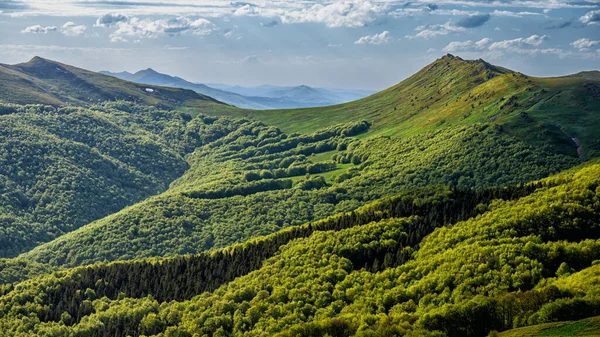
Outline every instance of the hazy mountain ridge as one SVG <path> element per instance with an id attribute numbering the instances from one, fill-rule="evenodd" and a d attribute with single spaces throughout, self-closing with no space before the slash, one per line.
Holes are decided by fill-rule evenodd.
<path id="1" fill-rule="evenodd" d="M 192 83 L 181 78 L 160 73 L 150 68 L 132 74 L 127 72 L 115 73 L 104 71 L 100 73 L 139 83 L 168 86 L 189 89 L 241 108 L 258 109 L 274 109 L 324 106 L 338 104 L 365 97 L 373 93 L 367 91 L 336 89 L 330 89 L 314 88 L 304 85 L 293 87 L 262 86 L 256 87 L 245 87 L 214 84 L 214 87 L 209 84 Z"/>

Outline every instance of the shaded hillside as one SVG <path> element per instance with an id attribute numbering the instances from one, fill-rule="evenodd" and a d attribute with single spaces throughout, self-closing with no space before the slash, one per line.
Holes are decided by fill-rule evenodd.
<path id="1" fill-rule="evenodd" d="M 0 100 L 7 103 L 28 104 L 47 104 L 56 106 L 71 105 L 88 105 L 100 102 L 121 100 L 130 101 L 146 105 L 160 105 L 170 107 L 186 106 L 218 109 L 221 104 L 212 98 L 198 94 L 194 91 L 171 88 L 138 84 L 121 80 L 114 77 L 100 74 L 38 57 L 34 58 L 28 62 L 14 65 L 0 65 Z"/>
<path id="2" fill-rule="evenodd" d="M 119 103 L 109 103 L 88 109 L 68 108 L 57 109 L 41 106 L 0 106 L 0 224 L 0 257 L 14 256 L 59 236 L 167 189 L 170 184 L 189 168 L 184 156 L 198 146 L 216 139 L 235 129 L 237 124 L 213 123 L 214 117 L 205 121 L 199 117 L 193 119 L 188 115 Z"/>

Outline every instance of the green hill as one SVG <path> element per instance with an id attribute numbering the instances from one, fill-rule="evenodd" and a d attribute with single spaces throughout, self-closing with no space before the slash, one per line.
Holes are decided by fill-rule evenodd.
<path id="1" fill-rule="evenodd" d="M 12 257 L 59 236 L 167 189 L 170 183 L 184 173 L 189 166 L 183 157 L 197 146 L 222 136 L 236 127 L 213 122 L 214 118 L 204 119 L 175 112 L 165 111 L 120 103 L 110 103 L 87 109 L 5 105 L 0 108 L 0 212 L 0 257 Z"/>
<path id="2" fill-rule="evenodd" d="M 283 228 L 326 217 L 338 212 L 349 211 L 370 201 L 417 187 L 439 184 L 448 184 L 463 188 L 492 186 L 532 181 L 577 164 L 578 159 L 548 150 L 534 148 L 490 125 L 450 128 L 446 130 L 405 139 L 380 138 L 367 141 L 357 141 L 351 137 L 343 136 L 345 127 L 340 126 L 338 131 L 318 133 L 311 136 L 287 136 L 256 122 L 243 126 L 228 136 L 197 150 L 187 158 L 191 168 L 164 193 L 39 246 L 18 258 L 27 261 L 36 261 L 58 266 L 72 266 L 104 261 L 193 253 L 216 247 L 222 247 L 260 235 L 271 233 Z"/>
<path id="3" fill-rule="evenodd" d="M 219 109 L 219 102 L 207 96 L 202 95 L 190 90 L 139 84 L 122 80 L 38 57 L 34 57 L 29 62 L 13 65 L 0 64 L 0 100 L 6 103 L 27 104 L 46 104 L 56 106 L 73 105 L 86 106 L 100 102 L 109 101 L 125 100 L 147 105 L 161 105 L 167 107 L 177 107 L 182 106 Z"/>
<path id="4" fill-rule="evenodd" d="M 386 135 L 404 137 L 451 126 L 479 123 L 496 123 L 504 126 L 509 133 L 533 145 L 549 144 L 564 153 L 573 153 L 576 149 L 569 137 L 576 137 L 589 157 L 595 157 L 600 149 L 600 140 L 596 131 L 600 126 L 596 113 L 600 108 L 600 83 L 585 76 L 574 78 L 535 78 L 490 64 L 482 60 L 464 60 L 452 55 L 446 55 L 397 85 L 371 96 L 349 103 L 327 107 L 273 111 L 245 111 L 232 113 L 255 118 L 288 132 L 306 132 L 330 125 L 363 119 L 373 123 L 371 137 Z"/>
<path id="5" fill-rule="evenodd" d="M 152 138 L 176 152 L 180 165 L 187 167 L 187 171 L 160 167 L 172 174 L 163 180 L 162 191 L 173 181 L 166 192 L 116 213 L 115 212 L 141 199 L 124 198 L 131 202 L 115 204 L 114 208 L 97 207 L 86 198 L 75 198 L 70 202 L 54 202 L 87 216 L 73 224 L 74 220 L 50 222 L 59 229 L 50 231 L 46 225 L 39 228 L 44 237 L 27 238 L 20 249 L 10 246 L 4 256 L 13 256 L 15 252 L 23 252 L 18 261 L 35 261 L 55 266 L 74 266 L 96 262 L 191 253 L 228 245 L 356 208 L 377 199 L 414 188 L 439 184 L 446 184 L 462 188 L 476 188 L 521 183 L 541 178 L 578 164 L 576 144 L 566 134 L 580 117 L 555 113 L 554 122 L 566 121 L 563 126 L 544 124 L 520 109 L 524 105 L 503 102 L 506 112 L 492 122 L 482 117 L 483 109 L 457 122 L 436 123 L 436 127 L 420 129 L 413 121 L 443 114 L 450 116 L 465 101 L 454 97 L 465 97 L 493 88 L 495 96 L 501 89 L 494 80 L 528 82 L 527 77 L 481 61 L 466 61 L 448 55 L 393 88 L 348 105 L 310 110 L 321 114 L 323 122 L 349 120 L 346 124 L 338 124 L 309 134 L 285 133 L 267 124 L 228 117 L 205 118 L 165 111 L 160 123 L 143 115 L 151 110 L 143 109 L 134 118 L 129 105 L 112 104 L 104 118 L 118 120 L 117 125 L 129 125 L 135 120 L 134 134 L 150 131 Z M 427 107 L 421 106 L 420 114 L 404 115 L 399 108 L 389 115 L 390 102 L 404 102 L 402 93 L 411 91 L 423 97 L 435 94 L 438 102 Z M 592 145 L 598 138 L 594 114 L 583 111 L 589 121 L 577 126 L 578 141 L 588 158 L 596 156 Z M 26 227 L 39 227 L 34 219 L 24 220 L 31 210 L 22 207 L 11 213 L 20 214 L 5 231 L 11 233 L 6 242 L 20 242 Z M 298 112 L 292 109 L 279 116 L 277 112 L 254 112 L 253 118 L 265 118 L 266 123 L 278 123 L 265 117 L 288 118 Z M 581 92 L 581 100 L 571 103 L 592 106 L 599 103 L 594 96 Z M 35 198 L 31 204 L 47 213 L 51 220 L 54 214 Z M 406 129 L 410 123 L 414 126 L 401 137 L 381 135 Z M 209 143 L 197 140 L 217 131 L 222 138 L 209 137 Z M 157 163 L 149 161 L 136 164 L 140 171 Z M 71 190 L 65 185 L 56 195 L 62 195 Z M 33 190 L 23 192 L 27 200 L 32 198 Z M 509 118 L 514 113 L 521 122 L 517 124 Z M 448 99 L 456 105 L 445 110 Z M 22 119 L 18 114 L 8 114 L 14 119 Z M 90 138 L 90 130 L 85 130 L 85 139 Z M 523 93 L 531 93 L 527 88 L 520 88 Z M 188 129 L 201 124 L 203 129 Z M 363 122 L 359 117 L 373 118 Z M 70 214 L 57 207 L 57 212 Z M 364 111 L 380 111 L 370 115 Z M 106 212 L 98 215 L 98 208 Z"/>
<path id="6" fill-rule="evenodd" d="M 477 60 L 469 62 L 448 54 L 392 88 L 358 101 L 331 107 L 275 111 L 241 110 L 184 90 L 144 86 L 37 58 L 25 64 L 0 67 L 0 100 L 0 116 L 0 258 L 0 315 L 0 336 L 484 336 L 488 333 L 600 315 L 598 282 L 600 253 L 600 140 L 599 136 L 600 84 L 589 76 L 537 79 Z"/>
<path id="7" fill-rule="evenodd" d="M 600 313 L 600 299 L 597 287 L 600 252 L 599 163 L 592 163 L 529 185 L 476 191 L 444 188 L 418 190 L 382 200 L 355 211 L 284 231 L 240 245 L 195 256 L 102 264 L 59 272 L 2 288 L 0 299 L 0 331 L 8 336 L 44 335 L 133 336 L 231 336 L 235 335 L 278 336 L 484 336 L 493 330 L 502 331 L 524 326 L 596 316 Z"/>

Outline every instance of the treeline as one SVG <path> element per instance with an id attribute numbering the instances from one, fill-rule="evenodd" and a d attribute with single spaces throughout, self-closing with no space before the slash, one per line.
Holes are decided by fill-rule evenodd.
<path id="1" fill-rule="evenodd" d="M 75 323 L 88 314 L 89 307 L 82 306 L 82 302 L 89 299 L 89 293 L 94 298 L 105 297 L 115 299 L 120 296 L 138 298 L 150 295 L 160 302 L 188 299 L 203 292 L 214 290 L 222 284 L 261 267 L 264 260 L 274 255 L 281 246 L 295 239 L 308 237 L 316 231 L 336 231 L 390 218 L 413 216 L 417 217 L 410 227 L 405 229 L 406 236 L 387 251 L 354 251 L 344 254 L 353 262 L 354 268 L 359 269 L 370 266 L 373 270 L 380 260 L 382 269 L 401 264 L 409 257 L 403 254 L 399 259 L 390 260 L 387 256 L 406 247 L 413 247 L 435 228 L 471 217 L 484 210 L 486 204 L 495 199 L 515 199 L 531 193 L 542 185 L 538 183 L 481 190 L 463 190 L 434 187 L 408 192 L 372 203 L 353 212 L 341 214 L 319 221 L 301 226 L 289 228 L 265 237 L 217 251 L 194 255 L 166 259 L 110 263 L 78 268 L 63 276 L 59 271 L 57 285 L 39 294 L 47 306 L 37 312 L 41 321 L 60 321 L 62 313 L 67 312 Z"/>
<path id="2" fill-rule="evenodd" d="M 573 320 L 600 315 L 600 298 L 585 298 L 577 297 L 575 292 L 558 288 L 554 285 L 538 290 L 531 290 L 520 293 L 508 293 L 494 297 L 477 296 L 470 300 L 455 305 L 449 304 L 442 307 L 423 317 L 420 323 L 425 329 L 433 331 L 443 331 L 448 337 L 483 336 L 494 330 L 499 331 L 509 330 L 515 327 L 539 324 L 548 322 Z"/>
<path id="3" fill-rule="evenodd" d="M 335 170 L 337 167 L 336 163 L 331 161 L 326 162 L 299 164 L 295 163 L 285 169 L 266 170 L 256 171 L 247 171 L 244 175 L 244 179 L 248 181 L 254 181 L 264 179 L 282 178 L 287 177 L 299 176 L 307 174 L 317 174 Z"/>
<path id="4" fill-rule="evenodd" d="M 266 179 L 268 180 L 254 181 L 241 185 L 235 185 L 228 188 L 216 190 L 202 190 L 183 193 L 186 197 L 200 199 L 214 199 L 231 197 L 237 195 L 244 196 L 260 192 L 275 190 L 288 189 L 292 187 L 292 181 L 288 179 Z"/>

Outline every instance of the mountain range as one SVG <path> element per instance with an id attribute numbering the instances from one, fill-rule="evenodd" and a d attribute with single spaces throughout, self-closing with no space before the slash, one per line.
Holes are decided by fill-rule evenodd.
<path id="1" fill-rule="evenodd" d="M 278 109 L 311 107 L 333 105 L 347 102 L 365 97 L 373 93 L 369 91 L 336 89 L 313 88 L 305 85 L 293 87 L 262 86 L 256 87 L 247 87 L 213 84 L 209 85 L 189 82 L 181 78 L 160 73 L 150 68 L 132 74 L 127 72 L 113 73 L 104 70 L 99 73 L 116 77 L 121 79 L 139 83 L 189 89 L 214 98 L 225 103 L 241 108 L 254 109 Z"/>
<path id="2" fill-rule="evenodd" d="M 0 237 L 0 337 L 9 336 L 457 336 L 528 336 L 588 333 L 600 332 L 600 263 L 600 83 L 597 70 L 553 78 L 532 77 L 482 60 L 466 60 L 447 54 L 391 88 L 358 100 L 333 106 L 268 110 L 241 109 L 188 88 L 167 88 L 179 79 L 150 70 L 126 75 L 128 81 L 39 58 L 19 65 L 0 67 Z M 228 88 L 233 95 L 252 92 L 278 96 L 280 88 Z M 288 97 L 308 97 L 312 87 L 284 88 Z M 139 84 L 147 77 L 155 84 Z"/>

